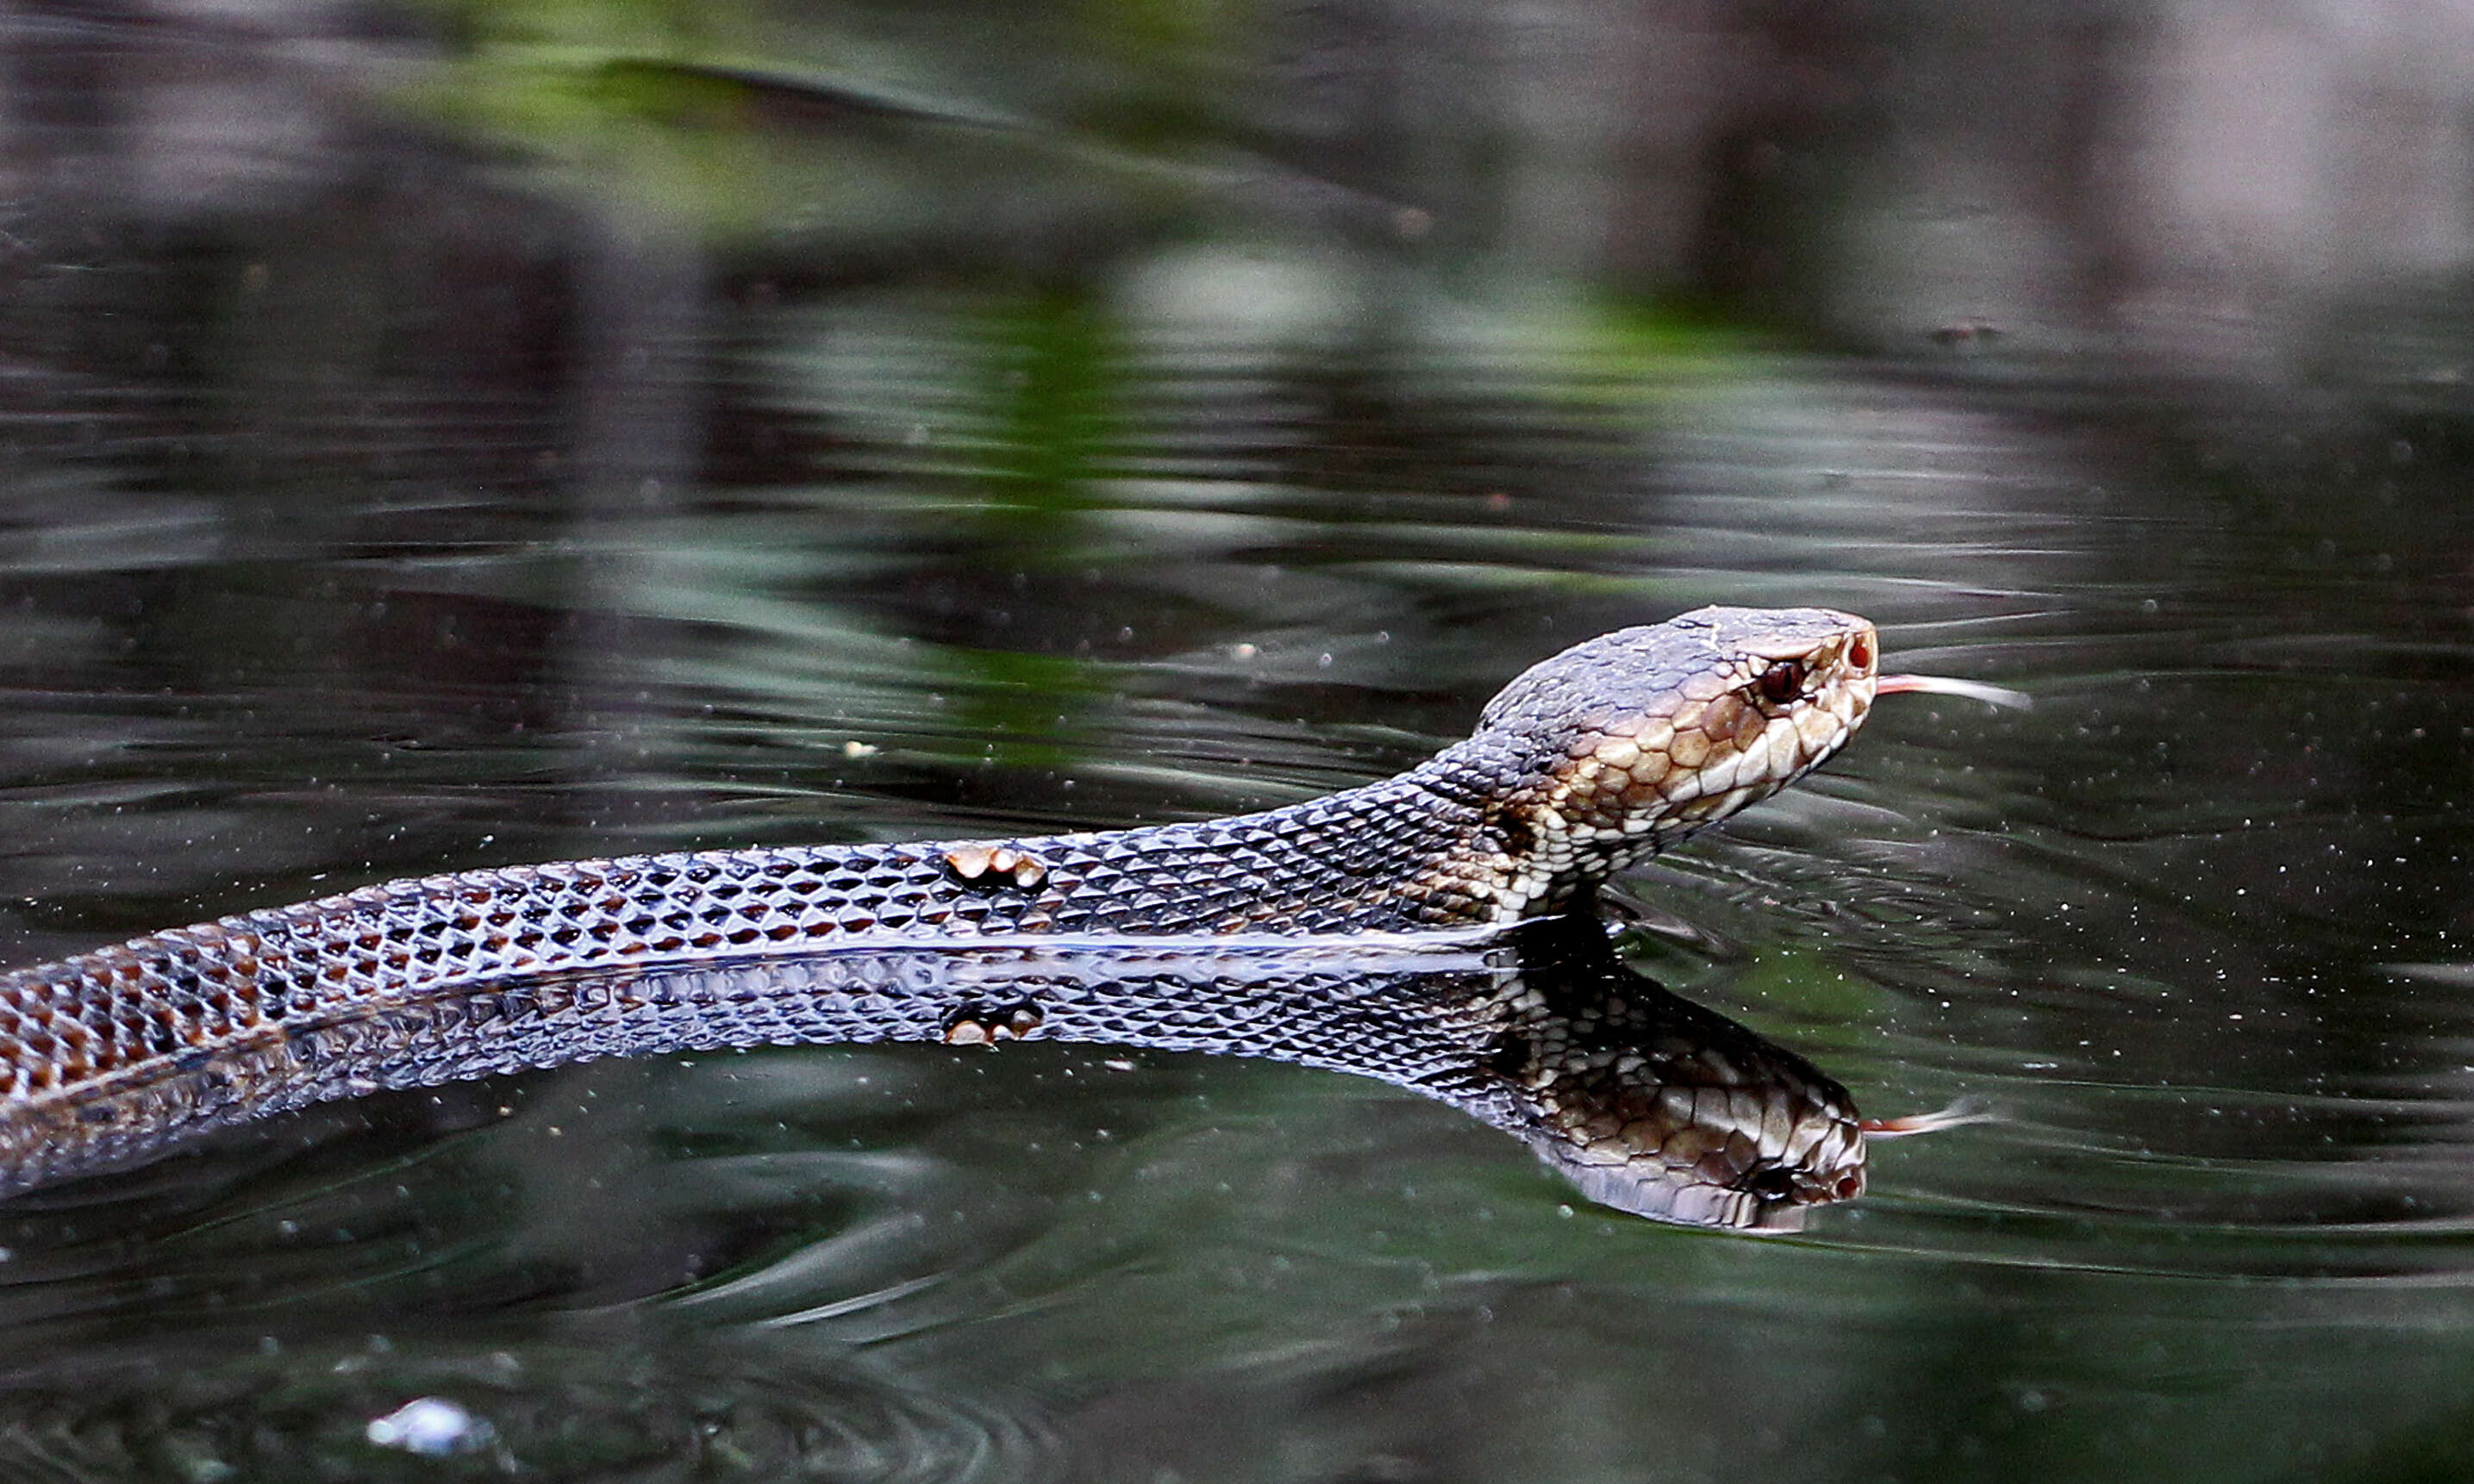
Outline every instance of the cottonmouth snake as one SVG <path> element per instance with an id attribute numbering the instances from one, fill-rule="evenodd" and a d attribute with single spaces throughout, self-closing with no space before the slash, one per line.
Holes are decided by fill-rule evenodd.
<path id="1" fill-rule="evenodd" d="M 1833 610 L 1710 609 L 1593 638 L 1530 668 L 1492 700 L 1472 736 L 1397 777 L 1281 809 L 1220 820 L 1014 840 L 708 851 L 480 870 L 400 881 L 181 928 L 0 976 L 0 1191 L 151 1153 L 181 1133 L 340 1095 L 632 1050 L 775 1041 L 1063 1035 L 1152 1044 L 1238 1044 L 1250 1036 L 1243 1001 L 1187 1005 L 1179 1041 L 1101 995 L 1068 1024 L 1037 1014 L 1039 972 L 1016 972 L 1012 1000 L 904 992 L 945 977 L 917 967 L 940 950 L 1045 963 L 1065 944 L 1173 938 L 1273 947 L 1300 936 L 1493 928 L 1570 909 L 1606 877 L 1795 780 L 1844 744 L 1881 689 L 1871 625 Z M 889 980 L 849 981 L 850 964 L 912 960 Z M 1805 1137 L 1772 1127 L 1771 1162 Z M 1784 1116 L 1749 1109 L 1755 1133 Z"/>

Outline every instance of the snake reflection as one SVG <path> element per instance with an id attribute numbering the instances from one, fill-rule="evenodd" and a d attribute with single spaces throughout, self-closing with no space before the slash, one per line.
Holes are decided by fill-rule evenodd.
<path id="1" fill-rule="evenodd" d="M 1663 1220 L 1760 1231 L 1793 1230 L 1807 1208 L 1861 1192 L 1865 1139 L 1846 1091 L 1802 1059 L 1735 1022 L 1682 1000 L 1621 964 L 1596 920 L 1558 916 L 1479 935 L 1303 940 L 1022 941 L 938 949 L 844 949 L 752 963 L 548 979 L 431 998 L 118 1090 L 10 1148 L 12 1181 L 20 1185 L 134 1162 L 197 1134 L 329 1098 L 613 1056 L 775 1041 L 960 1043 L 1022 1039 L 1260 1058 L 1370 1077 L 1436 1098 L 1521 1139 L 1595 1201 Z"/>

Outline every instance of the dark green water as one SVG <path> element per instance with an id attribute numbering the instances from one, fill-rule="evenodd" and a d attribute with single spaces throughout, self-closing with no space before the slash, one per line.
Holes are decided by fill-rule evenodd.
<path id="1" fill-rule="evenodd" d="M 0 1209 L 0 1478 L 219 1480 L 376 1478 L 1285 1480 L 2455 1478 L 2474 1468 L 2474 503 L 2455 280 L 2385 269 L 2312 303 L 2166 323 L 2017 289 L 2032 233 L 1947 245 L 1977 216 L 1899 197 L 1862 167 L 1886 136 L 2007 140 L 1980 54 L 1940 41 L 1868 71 L 1898 12 L 1804 40 L 1875 127 L 1843 148 L 1792 108 L 1734 126 L 1788 162 L 1746 173 L 1716 150 L 1699 208 L 1648 189 L 1656 159 L 1578 146 L 1526 50 L 1440 39 L 1405 6 L 1234 12 L 754 15 L 636 35 L 550 9 L 361 22 L 9 22 L 21 88 L 0 348 L 0 959 L 25 964 L 152 928 L 411 873 L 691 846 L 1011 833 L 1209 816 L 1303 798 L 1394 771 L 1461 734 L 1504 678 L 1571 640 L 1708 602 L 1833 605 L 1880 622 L 1890 663 L 2020 688 L 2033 710 L 1902 697 L 1823 775 L 1641 874 L 1633 954 L 1676 991 L 1797 1048 L 1884 1116 L 1972 1099 L 1992 1121 L 1878 1148 L 1869 1195 L 1783 1238 L 1693 1233 L 1591 1207 L 1503 1135 L 1382 1085 L 1268 1064 L 1077 1047 L 801 1049 L 621 1062 L 335 1106 Z M 375 1447 L 368 1423 L 421 1396 L 454 1398 L 491 1437 L 448 1458 Z M 2069 71 L 2030 11 L 1979 16 L 2024 95 Z M 1698 216 L 1726 264 L 1655 257 L 1657 208 Z M 1530 42 L 1587 55 L 1589 22 L 1568 15 Z M 1987 336 L 1916 282 L 1963 286 Z"/>

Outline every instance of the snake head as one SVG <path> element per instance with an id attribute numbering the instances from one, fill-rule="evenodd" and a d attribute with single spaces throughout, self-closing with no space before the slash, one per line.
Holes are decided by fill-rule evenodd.
<path id="1" fill-rule="evenodd" d="M 1876 694 L 1879 643 L 1873 624 L 1851 614 L 1820 609 L 1762 610 L 1710 607 L 1656 625 L 1616 631 L 1569 649 L 1517 677 L 1487 706 L 1478 734 L 1518 748 L 1525 778 L 1507 803 L 1501 823 L 1526 848 L 1543 880 L 1535 897 L 1554 904 L 1577 887 L 1674 842 L 1793 782 L 1832 754 L 1860 726 Z"/>

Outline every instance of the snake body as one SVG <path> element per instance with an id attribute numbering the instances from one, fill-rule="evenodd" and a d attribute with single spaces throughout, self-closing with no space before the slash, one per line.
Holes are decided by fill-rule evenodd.
<path id="1" fill-rule="evenodd" d="M 1472 736 L 1396 777 L 1281 809 L 1212 821 L 1008 840 L 703 851 L 481 870 L 399 881 L 151 935 L 64 960 L 0 974 L 0 1193 L 85 1163 L 147 1153 L 178 1128 L 254 1115 L 346 1093 L 656 1046 L 887 1038 L 864 1024 L 817 1025 L 788 965 L 836 953 L 994 946 L 1013 940 L 1289 936 L 1501 926 L 1567 908 L 1607 876 L 1793 781 L 1845 743 L 1873 701 L 1877 641 L 1869 623 L 1831 610 L 1710 609 L 1589 640 L 1529 669 L 1493 698 Z M 582 1016 L 620 1027 L 597 1041 L 509 1059 L 485 1028 L 581 995 Z M 918 1032 L 987 1039 L 1032 1029 L 947 1017 Z M 1108 1039 L 1104 1009 L 1086 1037 Z"/>

